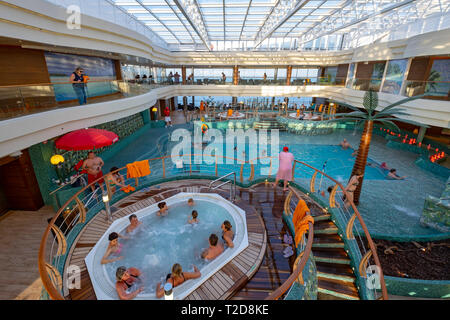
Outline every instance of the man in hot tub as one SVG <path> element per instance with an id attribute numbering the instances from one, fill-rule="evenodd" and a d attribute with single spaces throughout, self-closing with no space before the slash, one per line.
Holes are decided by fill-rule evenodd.
<path id="1" fill-rule="evenodd" d="M 138 294 L 144 290 L 142 286 L 133 291 L 132 290 L 134 285 L 138 283 L 139 277 L 141 275 L 141 271 L 136 268 L 132 267 L 127 269 L 127 268 L 122 266 L 117 268 L 116 273 L 116 290 L 118 295 L 121 300 L 130 300 L 135 298 Z"/>
<path id="2" fill-rule="evenodd" d="M 219 240 L 216 234 L 211 234 L 209 238 L 209 248 L 205 250 L 202 254 L 202 258 L 210 261 L 214 259 L 218 256 L 224 251 L 224 247 L 223 244 L 219 243 L 218 240 Z"/>

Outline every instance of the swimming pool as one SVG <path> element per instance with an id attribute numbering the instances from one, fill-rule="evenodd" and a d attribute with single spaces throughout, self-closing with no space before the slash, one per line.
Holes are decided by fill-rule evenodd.
<path id="1" fill-rule="evenodd" d="M 171 272 L 172 264 L 179 263 L 185 272 L 193 272 L 193 265 L 197 266 L 203 275 L 199 278 L 187 281 L 174 289 L 174 299 L 183 299 L 248 246 L 245 212 L 223 198 L 216 194 L 198 194 L 180 193 L 164 201 L 169 205 L 169 215 L 162 217 L 157 216 L 157 203 L 135 213 L 142 224 L 130 235 L 128 240 L 120 239 L 119 243 L 123 244 L 121 254 L 124 258 L 116 262 L 104 265 L 99 264 L 108 244 L 108 236 L 112 231 L 128 236 L 124 230 L 129 224 L 128 216 L 115 221 L 98 242 L 86 258 L 86 263 L 94 289 L 98 299 L 118 299 L 115 289 L 115 273 L 118 266 L 137 267 L 142 273 L 140 285 L 144 286 L 144 291 L 135 299 L 156 299 L 155 292 L 157 282 L 165 283 L 166 275 Z M 218 257 L 212 261 L 206 262 L 200 258 L 202 251 L 208 247 L 209 234 L 214 233 L 220 238 L 222 232 L 220 226 L 224 220 L 229 220 L 235 232 L 234 242 L 235 248 L 228 248 Z M 193 210 L 197 210 L 200 222 L 196 225 L 187 224 Z M 186 201 L 192 197 L 196 204 L 192 207 L 188 206 Z"/>

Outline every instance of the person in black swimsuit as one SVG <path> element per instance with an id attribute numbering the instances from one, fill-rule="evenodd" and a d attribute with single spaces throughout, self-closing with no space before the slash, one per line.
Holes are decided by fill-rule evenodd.
<path id="1" fill-rule="evenodd" d="M 116 269 L 116 280 L 117 278 L 116 286 L 116 290 L 118 295 L 121 300 L 130 300 L 135 298 L 138 294 L 145 289 L 141 286 L 136 290 L 132 292 L 128 293 L 127 291 L 131 288 L 136 281 L 138 281 L 141 274 L 140 270 L 132 267 L 128 269 L 122 266 Z"/>
<path id="2" fill-rule="evenodd" d="M 233 242 L 234 232 L 232 231 L 232 227 L 231 223 L 227 220 L 225 220 L 221 226 L 222 232 L 222 238 L 227 246 L 231 248 L 235 247 L 234 246 Z"/>
<path id="3" fill-rule="evenodd" d="M 77 96 L 80 105 L 83 105 L 87 103 L 87 95 L 86 88 L 85 77 L 83 73 L 84 72 L 82 68 L 78 67 L 72 74 L 70 78 L 70 83 L 72 83 L 72 86 Z"/>
<path id="4" fill-rule="evenodd" d="M 166 278 L 166 282 L 172 284 L 174 288 L 185 282 L 186 280 L 198 278 L 202 275 L 196 266 L 194 266 L 194 272 L 183 272 L 180 264 L 177 263 L 173 265 L 172 269 L 172 273 L 168 274 Z M 164 296 L 164 287 L 161 287 L 161 283 L 157 283 L 156 294 L 156 298 L 160 298 Z"/>

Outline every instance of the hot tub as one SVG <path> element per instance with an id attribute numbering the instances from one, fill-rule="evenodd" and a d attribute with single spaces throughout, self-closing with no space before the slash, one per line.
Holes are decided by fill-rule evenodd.
<path id="1" fill-rule="evenodd" d="M 155 292 L 157 282 L 165 283 L 166 275 L 171 272 L 171 268 L 174 263 L 179 263 L 182 267 L 184 272 L 192 272 L 194 264 L 200 269 L 202 276 L 197 279 L 189 280 L 174 289 L 174 299 L 183 299 L 187 296 L 248 246 L 248 239 L 245 212 L 241 209 L 219 195 L 214 194 L 180 193 L 163 201 L 169 206 L 169 215 L 162 217 L 155 215 L 158 210 L 157 203 L 133 213 L 144 223 L 130 235 L 124 231 L 129 224 L 128 215 L 113 222 L 85 259 L 86 264 L 97 299 L 102 300 L 113 300 L 118 298 L 115 288 L 115 272 L 118 266 L 135 267 L 142 271 L 142 285 L 146 289 L 134 299 L 156 299 Z M 215 233 L 222 242 L 220 227 L 224 220 L 229 220 L 235 233 L 234 240 L 234 248 L 226 248 L 222 254 L 212 261 L 207 262 L 200 258 L 201 252 L 209 246 L 208 238 L 211 233 Z M 113 232 L 130 237 L 128 240 L 118 239 L 122 246 L 121 255 L 124 259 L 103 266 L 100 262 L 108 246 L 108 235 Z M 187 222 L 191 217 L 192 210 L 198 210 L 199 223 L 193 226 Z M 193 198 L 195 203 L 194 207 L 190 207 L 186 204 L 189 198 Z M 118 257 L 112 255 L 108 258 Z"/>

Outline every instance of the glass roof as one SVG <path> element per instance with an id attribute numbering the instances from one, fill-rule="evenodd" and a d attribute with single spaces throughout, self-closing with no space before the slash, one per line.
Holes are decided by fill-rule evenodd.
<path id="1" fill-rule="evenodd" d="M 115 5 L 123 9 L 158 35 L 174 50 L 180 50 L 184 47 L 196 50 L 262 50 L 275 48 L 279 50 L 297 50 L 307 48 L 314 42 L 319 46 L 341 48 L 355 45 L 353 37 L 366 37 L 378 30 L 377 37 L 379 33 L 414 21 L 435 13 L 448 15 L 450 0 L 275 0 L 111 0 Z"/>

